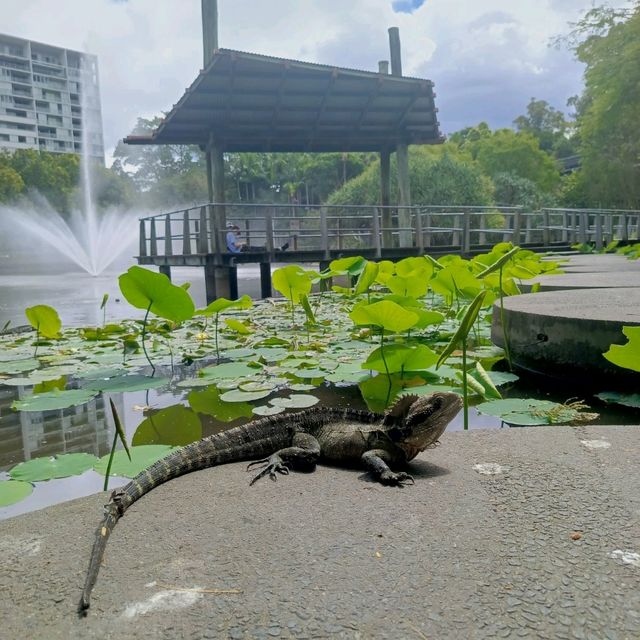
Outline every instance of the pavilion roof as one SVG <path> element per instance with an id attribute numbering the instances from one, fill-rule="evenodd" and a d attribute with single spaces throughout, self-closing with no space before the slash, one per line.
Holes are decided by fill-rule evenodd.
<path id="1" fill-rule="evenodd" d="M 213 139 L 228 152 L 303 151 L 379 151 L 384 148 L 394 148 L 397 143 L 430 144 L 442 142 L 434 101 L 433 83 L 429 80 L 355 70 L 218 48 L 207 67 L 201 72 L 153 133 L 145 136 L 129 135 L 124 141 L 129 144 L 196 144 L 203 148 Z"/>

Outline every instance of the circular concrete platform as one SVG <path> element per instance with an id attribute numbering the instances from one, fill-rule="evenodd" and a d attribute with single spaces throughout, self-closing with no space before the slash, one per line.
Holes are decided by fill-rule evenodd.
<path id="1" fill-rule="evenodd" d="M 515 365 L 538 372 L 562 375 L 568 377 L 588 377 L 596 373 L 606 373 L 614 376 L 635 377 L 630 370 L 617 368 L 602 356 L 612 343 L 625 344 L 626 340 L 621 327 L 629 325 L 640 325 L 640 285 L 639 287 L 553 291 L 509 297 L 504 302 L 504 313 L 511 355 Z M 500 307 L 497 301 L 493 311 L 492 341 L 504 349 L 503 331 L 500 320 Z"/>
<path id="2" fill-rule="evenodd" d="M 640 287 L 640 269 L 633 271 L 608 271 L 603 273 L 587 272 L 568 272 L 564 274 L 541 276 L 521 282 L 520 288 L 524 292 L 529 292 L 535 283 L 539 283 L 541 291 L 552 291 L 574 289 L 609 288 L 619 288 Z"/>

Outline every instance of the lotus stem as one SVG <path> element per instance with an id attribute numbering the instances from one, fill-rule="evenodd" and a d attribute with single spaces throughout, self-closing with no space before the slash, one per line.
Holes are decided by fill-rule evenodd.
<path id="1" fill-rule="evenodd" d="M 468 415 L 468 394 L 467 371 L 467 338 L 465 335 L 462 340 L 462 368 L 463 376 L 462 374 L 463 392 L 463 420 L 464 430 L 468 430 L 469 426 Z"/>
<path id="2" fill-rule="evenodd" d="M 499 272 L 500 305 L 500 320 L 502 328 L 505 354 L 508 363 L 509 369 L 512 373 L 513 369 L 509 346 L 509 340 L 507 328 L 505 323 L 504 308 L 504 297 L 502 280 L 503 276 L 503 269 L 501 265 Z"/>

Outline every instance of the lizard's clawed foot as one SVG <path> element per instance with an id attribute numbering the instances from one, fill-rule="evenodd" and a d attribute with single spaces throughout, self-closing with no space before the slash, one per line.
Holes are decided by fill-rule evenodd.
<path id="1" fill-rule="evenodd" d="M 404 486 L 404 483 L 416 484 L 412 476 L 404 472 L 395 473 L 391 471 L 385 471 L 380 475 L 379 479 L 382 484 L 393 486 Z"/>
<path id="2" fill-rule="evenodd" d="M 277 473 L 285 475 L 289 475 L 289 469 L 278 454 L 274 454 L 267 458 L 252 462 L 247 466 L 247 470 L 250 470 L 253 466 L 260 465 L 265 465 L 253 478 L 249 484 L 252 485 L 267 474 L 275 482 L 277 478 Z"/>

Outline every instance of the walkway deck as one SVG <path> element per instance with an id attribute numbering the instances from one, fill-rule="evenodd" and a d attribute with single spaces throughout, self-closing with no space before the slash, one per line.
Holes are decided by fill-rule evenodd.
<path id="1" fill-rule="evenodd" d="M 367 481 L 360 471 L 321 467 L 314 474 L 296 474 L 250 487 L 241 463 L 194 473 L 157 488 L 126 513 L 111 538 L 88 618 L 79 621 L 74 612 L 105 493 L 0 522 L 2 636 L 4 640 L 118 638 L 302 638 L 421 639 L 570 638 L 631 640 L 640 637 L 640 427 L 546 427 L 445 434 L 441 446 L 422 455 L 414 462 L 415 486 L 388 489 Z M 497 463 L 503 472 L 485 476 L 474 465 Z M 214 589 L 238 589 L 238 594 L 215 594 Z"/>

